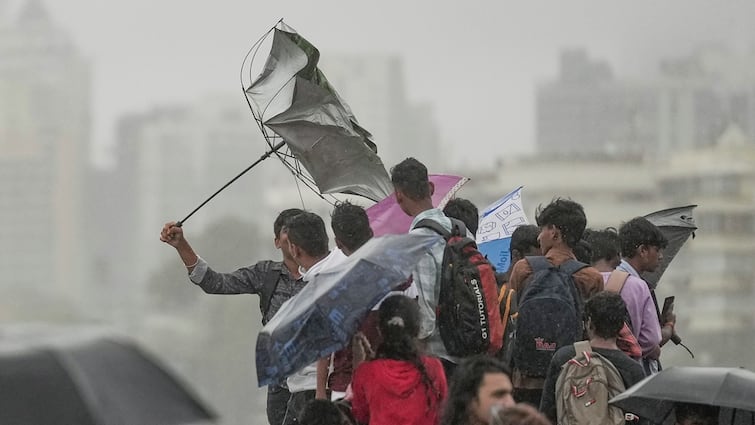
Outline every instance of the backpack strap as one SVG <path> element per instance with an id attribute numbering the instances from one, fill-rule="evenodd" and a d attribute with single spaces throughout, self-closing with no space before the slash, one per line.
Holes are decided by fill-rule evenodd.
<path id="1" fill-rule="evenodd" d="M 559 269 L 566 273 L 566 274 L 571 276 L 580 270 L 589 266 L 586 264 L 578 261 L 574 259 L 570 259 L 560 265 Z"/>
<path id="2" fill-rule="evenodd" d="M 526 256 L 526 260 L 532 269 L 533 273 L 541 270 L 545 270 L 554 267 L 544 256 Z"/>
<path id="3" fill-rule="evenodd" d="M 618 270 L 613 270 L 610 275 L 605 285 L 604 290 L 615 293 L 620 294 L 627 279 L 630 273 Z"/>
<path id="4" fill-rule="evenodd" d="M 575 364 L 579 366 L 585 367 L 589 365 L 593 352 L 589 340 L 584 340 L 582 341 L 578 341 L 573 344 L 575 351 L 575 357 L 570 360 L 569 359 L 569 363 Z M 578 360 L 580 359 L 585 359 L 582 361 Z"/>
<path id="5" fill-rule="evenodd" d="M 263 319 L 269 311 L 272 297 L 277 287 L 280 280 L 281 271 L 282 271 L 281 267 L 273 263 L 264 277 L 262 290 L 260 294 L 260 308 Z"/>
<path id="6" fill-rule="evenodd" d="M 454 218 L 450 218 L 452 225 L 452 231 L 450 232 L 448 231 L 441 225 L 436 221 L 431 219 L 422 219 L 416 224 L 414 228 L 428 228 L 434 231 L 444 237 L 444 238 L 448 239 L 452 236 L 457 235 L 464 237 L 467 235 L 467 229 L 463 222 Z"/>

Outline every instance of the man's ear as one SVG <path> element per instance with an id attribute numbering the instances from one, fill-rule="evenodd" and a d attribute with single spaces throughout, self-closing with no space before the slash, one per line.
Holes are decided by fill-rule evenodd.
<path id="1" fill-rule="evenodd" d="M 429 191 L 430 196 L 432 196 L 434 193 L 435 187 L 433 182 L 432 181 L 428 181 Z"/>
<path id="2" fill-rule="evenodd" d="M 280 239 L 279 237 L 275 237 L 274 240 L 274 245 L 276 249 L 281 249 Z"/>

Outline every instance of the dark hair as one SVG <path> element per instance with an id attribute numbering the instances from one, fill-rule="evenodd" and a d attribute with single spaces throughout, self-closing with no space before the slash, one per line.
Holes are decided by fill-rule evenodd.
<path id="1" fill-rule="evenodd" d="M 590 318 L 595 330 L 595 334 L 602 338 L 616 338 L 624 324 L 626 305 L 620 295 L 616 293 L 607 291 L 602 291 L 593 296 L 585 302 L 584 313 L 585 322 Z"/>
<path id="2" fill-rule="evenodd" d="M 302 425 L 345 425 L 349 423 L 347 418 L 343 413 L 336 403 L 329 400 L 313 399 L 305 405 L 298 418 L 298 423 Z"/>
<path id="3" fill-rule="evenodd" d="M 465 359 L 460 362 L 454 372 L 451 380 L 448 397 L 441 422 L 442 425 L 455 425 L 467 423 L 468 407 L 473 400 L 478 396 L 479 389 L 486 374 L 491 373 L 504 373 L 510 380 L 511 374 L 510 369 L 503 363 L 499 360 L 486 355 L 477 355 Z"/>
<path id="4" fill-rule="evenodd" d="M 328 254 L 328 238 L 323 220 L 317 214 L 309 212 L 303 212 L 287 220 L 286 226 L 288 237 L 290 242 L 298 246 L 310 256 L 315 257 L 323 256 Z"/>
<path id="5" fill-rule="evenodd" d="M 589 243 L 592 249 L 592 257 L 590 263 L 594 264 L 601 260 L 610 261 L 614 259 L 620 255 L 620 243 L 619 236 L 615 228 L 609 227 L 602 230 L 595 230 L 589 229 L 585 231 L 585 238 Z"/>
<path id="6" fill-rule="evenodd" d="M 566 244 L 573 249 L 582 237 L 587 222 L 583 207 L 579 204 L 573 201 L 566 199 L 557 198 L 545 207 L 539 206 L 536 211 L 536 224 L 541 227 L 552 225 L 559 229 Z"/>
<path id="7" fill-rule="evenodd" d="M 580 239 L 577 244 L 573 249 L 573 252 L 577 260 L 583 263 L 587 264 L 591 264 L 592 257 L 593 253 L 592 247 L 588 241 L 584 239 Z"/>
<path id="8" fill-rule="evenodd" d="M 363 207 L 344 201 L 336 204 L 331 215 L 331 226 L 335 236 L 345 248 L 351 251 L 355 251 L 365 243 L 373 236 L 368 217 Z"/>
<path id="9" fill-rule="evenodd" d="M 274 234 L 276 239 L 280 238 L 280 233 L 281 229 L 285 226 L 288 220 L 293 217 L 305 211 L 297 208 L 292 208 L 281 211 L 274 222 Z"/>
<path id="10" fill-rule="evenodd" d="M 410 157 L 400 162 L 391 169 L 391 179 L 395 189 L 400 191 L 412 200 L 417 201 L 431 197 L 427 168 L 420 162 L 414 158 Z"/>
<path id="11" fill-rule="evenodd" d="M 519 403 L 514 406 L 507 408 L 500 408 L 493 416 L 493 425 L 551 425 L 550 421 L 534 407 L 525 403 Z"/>
<path id="12" fill-rule="evenodd" d="M 681 423 L 681 421 L 689 421 L 690 425 L 714 425 L 718 423 L 720 408 L 717 406 L 702 404 L 675 402 L 674 407 L 676 418 L 676 422 Z"/>
<path id="13" fill-rule="evenodd" d="M 455 198 L 448 201 L 448 202 L 443 210 L 444 214 L 449 217 L 457 219 L 463 222 L 472 235 L 476 234 L 479 224 L 479 212 L 477 207 L 469 200 L 461 198 Z"/>
<path id="14" fill-rule="evenodd" d="M 540 245 L 538 240 L 538 236 L 540 232 L 539 228 L 535 225 L 519 225 L 513 232 L 511 237 L 510 248 L 512 252 L 516 249 L 522 254 L 526 253 L 531 248 L 539 248 Z"/>
<path id="15" fill-rule="evenodd" d="M 427 404 L 428 409 L 436 409 L 441 400 L 440 392 L 431 379 L 421 359 L 417 341 L 419 330 L 420 317 L 419 308 L 416 301 L 404 295 L 394 295 L 386 298 L 380 306 L 378 313 L 378 326 L 382 337 L 382 341 L 376 352 L 377 358 L 381 358 L 406 361 L 412 364 L 419 370 L 422 381 L 426 388 Z"/>
<path id="16" fill-rule="evenodd" d="M 654 246 L 662 249 L 667 246 L 668 241 L 661 231 L 653 224 L 644 217 L 636 217 L 621 225 L 619 232 L 619 236 L 622 256 L 628 258 L 634 257 L 637 253 L 637 249 L 642 245 Z"/>

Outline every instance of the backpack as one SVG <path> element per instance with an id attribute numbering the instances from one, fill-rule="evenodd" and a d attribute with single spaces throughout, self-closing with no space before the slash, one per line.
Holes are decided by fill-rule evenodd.
<path id="1" fill-rule="evenodd" d="M 526 376 L 544 378 L 553 355 L 559 349 L 582 339 L 583 333 L 582 313 L 583 309 L 583 301 L 574 283 L 572 275 L 588 265 L 572 259 L 558 266 L 554 266 L 543 256 L 527 257 L 525 258 L 534 272 L 528 277 L 529 282 L 520 293 L 516 331 L 516 340 L 513 351 L 514 368 Z"/>
<path id="2" fill-rule="evenodd" d="M 497 358 L 504 362 L 509 367 L 511 363 L 516 335 L 516 330 L 518 315 L 518 301 L 516 291 L 507 284 L 504 284 L 501 288 L 498 298 L 500 307 L 500 315 L 502 326 L 503 339 L 501 349 L 498 353 Z"/>
<path id="3" fill-rule="evenodd" d="M 642 358 L 642 350 L 635 336 L 632 331 L 631 320 L 628 311 L 625 306 L 624 317 L 624 324 L 618 335 L 616 343 L 619 349 L 620 349 L 631 358 L 637 360 Z M 630 273 L 618 270 L 613 270 L 610 275 L 604 286 L 605 290 L 614 293 L 620 294 L 626 281 Z"/>
<path id="4" fill-rule="evenodd" d="M 436 313 L 436 322 L 443 342 L 448 353 L 456 357 L 465 357 L 482 353 L 496 354 L 502 345 L 502 330 L 499 310 L 497 285 L 493 268 L 485 256 L 480 253 L 474 240 L 466 236 L 466 229 L 462 222 L 452 219 L 453 229 L 450 233 L 434 220 L 423 219 L 414 228 L 426 227 L 442 235 L 446 241 L 441 269 L 440 288 Z"/>
<path id="5" fill-rule="evenodd" d="M 625 390 L 624 381 L 616 367 L 607 359 L 598 353 L 593 352 L 588 341 L 582 341 L 574 343 L 576 355 L 564 364 L 557 379 L 555 390 L 558 425 L 625 425 L 625 415 L 619 407 L 607 404 L 610 400 Z"/>

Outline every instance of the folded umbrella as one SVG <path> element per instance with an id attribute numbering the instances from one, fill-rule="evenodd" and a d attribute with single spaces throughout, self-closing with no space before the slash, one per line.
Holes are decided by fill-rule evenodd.
<path id="1" fill-rule="evenodd" d="M 691 235 L 694 239 L 694 232 L 697 228 L 692 214 L 694 208 L 698 205 L 687 205 L 689 206 L 678 207 L 661 210 L 649 214 L 644 217 L 658 227 L 667 239 L 668 243 L 667 247 L 663 250 L 663 259 L 655 271 L 651 273 L 643 273 L 642 277 L 649 284 L 651 288 L 655 289 L 661 277 L 669 265 L 673 260 L 681 248 Z"/>
<path id="2" fill-rule="evenodd" d="M 287 377 L 322 357 L 326 356 L 346 346 L 353 336 L 366 313 L 398 284 L 405 282 L 421 257 L 428 254 L 433 245 L 443 242 L 439 235 L 414 235 L 407 234 L 385 236 L 371 239 L 343 262 L 312 277 L 298 294 L 285 303 L 259 333 L 256 346 L 256 361 L 258 382 L 260 386 L 281 382 Z"/>

